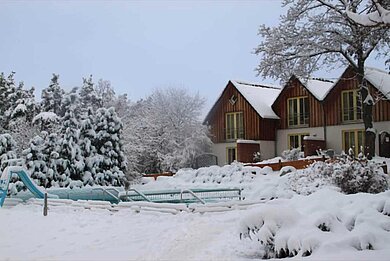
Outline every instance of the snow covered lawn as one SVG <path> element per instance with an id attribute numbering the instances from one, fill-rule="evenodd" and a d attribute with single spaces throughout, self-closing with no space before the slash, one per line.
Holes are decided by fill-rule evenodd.
<path id="1" fill-rule="evenodd" d="M 249 260 L 260 259 L 265 252 L 265 245 L 274 249 L 273 253 L 289 252 L 296 256 L 284 260 L 389 260 L 390 252 L 390 190 L 377 194 L 364 194 L 344 195 L 325 178 L 314 172 L 309 179 L 302 170 L 279 177 L 278 173 L 233 164 L 232 166 L 206 168 L 199 171 L 189 170 L 181 172 L 174 178 L 162 178 L 137 188 L 146 190 L 161 189 L 207 187 L 242 187 L 244 196 L 251 200 L 262 200 L 267 202 L 250 206 L 244 210 L 235 209 L 228 211 L 215 213 L 207 212 L 203 214 L 184 211 L 176 214 L 164 213 L 156 209 L 152 211 L 136 208 L 115 207 L 113 211 L 96 208 L 86 209 L 80 204 L 50 206 L 48 217 L 42 216 L 42 206 L 30 203 L 0 209 L 0 260 L 174 260 Z M 308 251 L 312 254 L 307 257 L 302 257 Z M 261 245 L 260 241 L 271 243 Z M 240 232 L 243 237 L 240 241 Z"/>
<path id="2" fill-rule="evenodd" d="M 36 259 L 60 259 L 75 260 L 83 259 L 103 260 L 122 259 L 140 260 L 163 259 L 167 260 L 200 259 L 217 259 L 234 260 L 239 257 L 236 247 L 240 243 L 236 228 L 241 212 L 199 214 L 183 213 L 176 215 L 142 211 L 138 213 L 131 210 L 121 210 L 117 212 L 111 212 L 107 210 L 86 210 L 78 208 L 60 207 L 51 208 L 47 217 L 43 217 L 41 207 L 34 205 L 18 205 L 18 206 L 0 211 L 0 220 L 2 225 L 0 229 L 0 259 Z"/>

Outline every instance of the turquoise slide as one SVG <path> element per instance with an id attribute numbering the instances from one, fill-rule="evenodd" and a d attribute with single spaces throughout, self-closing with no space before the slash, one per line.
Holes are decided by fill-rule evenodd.
<path id="1" fill-rule="evenodd" d="M 10 178 L 11 178 L 12 174 L 17 174 L 21 180 L 30 191 L 38 198 L 44 198 L 45 192 L 43 189 L 38 186 L 33 182 L 28 174 L 27 170 L 25 168 L 18 166 L 12 166 L 5 168 L 1 176 L 0 181 L 0 207 L 2 207 L 4 202 L 7 195 Z M 50 198 L 58 198 L 58 196 L 56 195 L 48 194 L 49 199 Z"/>

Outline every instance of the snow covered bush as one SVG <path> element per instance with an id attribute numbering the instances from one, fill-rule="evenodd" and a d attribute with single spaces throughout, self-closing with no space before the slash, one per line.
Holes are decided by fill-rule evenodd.
<path id="1" fill-rule="evenodd" d="M 285 160 L 291 161 L 294 160 L 298 160 L 301 156 L 301 150 L 298 148 L 294 148 L 290 150 L 286 150 L 282 152 L 281 157 Z"/>
<path id="2" fill-rule="evenodd" d="M 304 218 L 301 214 L 291 207 L 266 206 L 263 209 L 248 216 L 241 221 L 240 228 L 240 239 L 248 238 L 252 240 L 255 239 L 261 244 L 260 253 L 263 259 L 292 257 L 298 255 L 298 253 L 302 256 L 309 256 L 318 243 L 315 241 L 302 238 L 298 235 L 291 232 L 297 232 L 299 225 L 299 221 Z"/>
<path id="3" fill-rule="evenodd" d="M 165 188 L 163 189 L 197 188 L 214 188 L 218 187 L 229 188 L 239 188 L 243 189 L 244 194 L 252 188 L 256 187 L 255 179 L 263 176 L 261 173 L 261 169 L 257 167 L 247 167 L 240 163 L 232 163 L 234 164 L 222 166 L 224 167 L 216 166 L 207 167 L 196 169 L 181 169 L 172 177 L 167 178 L 163 177 L 159 177 L 156 182 L 150 182 L 142 188 L 151 190 Z"/>
<path id="4" fill-rule="evenodd" d="M 335 187 L 332 176 L 333 170 L 333 164 L 324 163 L 325 162 L 321 162 L 316 162 L 310 165 L 308 168 L 294 172 L 286 174 L 286 176 L 288 179 L 289 188 L 293 191 L 299 194 L 304 195 L 308 195 L 313 193 L 325 187 Z"/>
<path id="5" fill-rule="evenodd" d="M 307 168 L 287 175 L 289 180 L 290 189 L 299 194 L 308 195 L 324 187 L 333 187 L 337 186 L 343 192 L 347 194 L 352 194 L 361 192 L 370 193 L 377 193 L 382 192 L 388 189 L 390 183 L 389 176 L 383 173 L 383 170 L 375 163 L 368 161 L 362 161 L 354 160 L 349 157 L 345 157 L 338 160 L 327 162 L 315 162 Z"/>
<path id="6" fill-rule="evenodd" d="M 322 260 L 323 253 L 338 253 L 346 251 L 367 251 L 388 249 L 390 238 L 390 224 L 389 220 L 390 210 L 390 195 L 389 191 L 378 194 L 357 194 L 348 196 L 333 190 L 323 189 L 305 197 L 296 196 L 290 200 L 278 199 L 263 204 L 247 212 L 246 216 L 239 222 L 239 238 L 244 241 L 247 248 L 245 251 L 249 251 L 258 256 L 265 259 L 294 257 L 299 258 L 310 255 L 315 260 Z M 357 254 L 353 253 L 344 259 L 354 260 Z"/>
<path id="7" fill-rule="evenodd" d="M 342 191 L 348 194 L 352 194 L 360 192 L 373 193 L 377 193 L 385 191 L 389 186 L 389 178 L 378 165 L 372 162 L 366 161 L 348 160 L 346 161 L 342 161 L 333 165 L 333 173 L 332 177 L 336 185 L 340 187 Z"/>

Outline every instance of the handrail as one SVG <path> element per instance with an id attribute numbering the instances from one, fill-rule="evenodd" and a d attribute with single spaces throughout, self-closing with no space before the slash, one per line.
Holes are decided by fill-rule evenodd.
<path id="1" fill-rule="evenodd" d="M 112 194 L 112 193 L 108 191 L 104 188 L 93 188 L 92 191 L 99 190 L 100 190 L 112 197 L 118 202 L 121 200 L 116 196 Z"/>
<path id="2" fill-rule="evenodd" d="M 104 188 L 108 191 L 112 190 L 116 192 L 117 195 L 119 195 L 120 191 L 115 188 Z"/>
<path id="3" fill-rule="evenodd" d="M 138 191 L 138 190 L 134 188 L 131 188 L 127 191 L 133 191 L 139 195 L 144 199 L 149 202 L 153 202 L 148 198 L 147 198 L 145 194 L 140 191 Z M 128 195 L 125 196 L 128 198 Z"/>
<path id="4" fill-rule="evenodd" d="M 200 202 L 203 204 L 206 204 L 206 202 L 199 197 L 192 191 L 189 189 L 182 189 L 180 193 L 180 200 L 183 201 L 183 193 L 189 193 Z"/>

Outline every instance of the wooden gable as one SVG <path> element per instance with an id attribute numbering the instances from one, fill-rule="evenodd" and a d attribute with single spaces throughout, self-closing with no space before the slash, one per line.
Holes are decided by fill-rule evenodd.
<path id="1" fill-rule="evenodd" d="M 324 109 L 326 113 L 326 125 L 329 126 L 335 125 L 339 125 L 343 123 L 342 118 L 342 108 L 341 95 L 342 91 L 359 89 L 359 85 L 358 80 L 354 71 L 350 66 L 343 73 L 339 80 L 325 98 L 324 103 Z M 373 120 L 377 122 L 380 121 L 390 121 L 390 100 L 379 100 L 375 105 L 373 109 Z M 370 92 L 373 97 L 377 96 L 379 92 L 370 82 L 369 87 Z"/>
<path id="2" fill-rule="evenodd" d="M 293 76 L 290 79 L 282 90 L 278 97 L 273 104 L 272 107 L 277 115 L 280 117 L 280 122 L 279 129 L 288 129 L 288 117 L 287 102 L 289 98 L 304 97 L 304 96 L 308 97 L 309 103 L 309 127 L 319 127 L 324 125 L 323 114 L 321 102 L 309 91 L 305 87 L 297 78 Z"/>
<path id="3" fill-rule="evenodd" d="M 231 81 L 229 81 L 218 101 L 214 105 L 207 116 L 204 123 L 210 126 L 212 136 L 211 138 L 214 143 L 218 143 L 225 142 L 226 113 L 233 112 L 243 112 L 244 138 L 250 140 L 275 140 L 276 135 L 275 131 L 276 125 L 278 120 L 268 119 L 264 119 L 256 112 L 252 106 L 238 90 Z M 233 96 L 236 98 L 236 102 L 229 101 Z"/>

